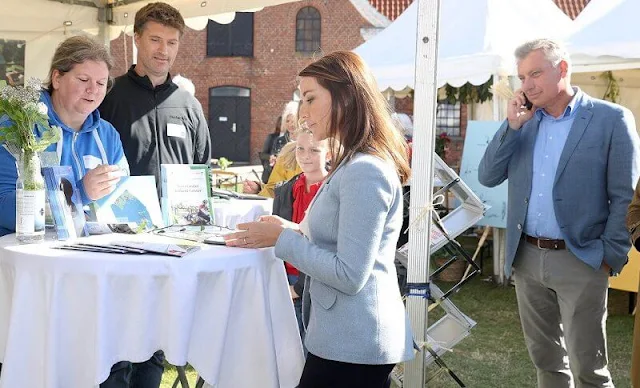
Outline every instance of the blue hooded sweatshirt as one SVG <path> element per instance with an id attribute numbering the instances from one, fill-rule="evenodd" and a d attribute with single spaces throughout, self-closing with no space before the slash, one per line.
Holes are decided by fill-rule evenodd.
<path id="1" fill-rule="evenodd" d="M 128 174 L 129 167 L 123 151 L 122 145 L 119 135 L 113 126 L 101 118 L 97 109 L 92 112 L 87 118 L 78 132 L 63 123 L 54 110 L 49 92 L 43 91 L 39 100 L 45 103 L 48 109 L 49 124 L 59 126 L 62 130 L 62 137 L 58 143 L 50 145 L 46 151 L 57 152 L 61 165 L 71 166 L 76 180 L 76 185 L 79 190 L 83 205 L 89 204 L 91 200 L 87 196 L 82 180 L 86 172 L 102 164 L 117 165 Z M 15 159 L 4 147 L 0 147 L 0 236 L 15 232 L 16 202 L 16 182 L 18 177 Z M 8 118 L 5 116 L 0 119 L 0 127 L 7 125 Z M 40 135 L 40 131 L 36 128 L 36 135 Z"/>

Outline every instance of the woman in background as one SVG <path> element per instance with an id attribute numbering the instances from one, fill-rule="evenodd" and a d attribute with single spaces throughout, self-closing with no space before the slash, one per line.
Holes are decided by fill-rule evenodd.
<path id="1" fill-rule="evenodd" d="M 276 125 L 274 131 L 268 135 L 263 144 L 262 150 L 259 155 L 263 168 L 262 176 L 261 177 L 262 183 L 267 183 L 275 162 L 272 157 L 271 150 L 274 148 L 277 138 L 281 136 L 282 116 L 279 116 L 276 121 Z"/>
<path id="2" fill-rule="evenodd" d="M 282 119 L 280 136 L 274 140 L 271 150 L 271 157 L 272 165 L 275 164 L 276 159 L 284 145 L 296 139 L 295 138 L 298 127 L 298 113 L 299 103 L 295 101 L 289 101 L 285 106 L 281 115 Z"/>
<path id="3" fill-rule="evenodd" d="M 243 192 L 246 193 L 258 194 L 265 197 L 274 197 L 274 187 L 289 180 L 302 172 L 295 161 L 295 146 L 291 145 L 291 141 L 295 139 L 297 128 L 298 112 L 299 104 L 294 101 L 290 101 L 285 106 L 282 117 L 284 122 L 283 125 L 284 133 L 276 139 L 272 151 L 270 162 L 273 168 L 265 185 L 261 185 L 260 182 L 249 180 L 243 181 Z M 282 158 L 286 160 L 279 160 Z"/>

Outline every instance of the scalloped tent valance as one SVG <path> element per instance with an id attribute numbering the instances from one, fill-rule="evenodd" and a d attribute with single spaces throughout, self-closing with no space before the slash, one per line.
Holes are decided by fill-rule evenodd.
<path id="1" fill-rule="evenodd" d="M 468 82 L 475 85 L 481 85 L 488 81 L 492 75 L 512 75 L 515 71 L 513 52 L 517 45 L 527 40 L 536 38 L 543 34 L 547 37 L 565 38 L 574 29 L 572 21 L 550 0 L 447 0 L 440 3 L 438 68 L 437 69 L 437 86 L 450 85 L 458 88 Z M 366 60 L 376 77 L 381 91 L 402 95 L 414 88 L 417 25 L 418 19 L 417 2 L 415 2 L 388 27 L 377 35 L 354 50 Z"/>
<path id="2" fill-rule="evenodd" d="M 97 33 L 102 25 L 106 26 L 111 39 L 115 38 L 128 26 L 132 25 L 136 11 L 149 2 L 148 1 L 134 0 L 117 1 L 103 0 L 3 0 L 0 10 L 0 16 L 3 21 L 0 27 L 0 39 L 34 40 L 45 35 L 58 34 L 71 35 L 83 32 Z M 195 29 L 201 29 L 205 27 L 209 18 L 222 23 L 228 23 L 232 21 L 236 11 L 255 11 L 267 6 L 276 5 L 298 0 L 164 0 L 180 10 L 186 21 L 188 26 Z M 116 3 L 100 8 L 99 4 Z"/>
<path id="3" fill-rule="evenodd" d="M 84 34 L 96 35 L 106 42 L 121 35 L 122 30 L 131 35 L 134 15 L 140 8 L 150 1 L 144 0 L 1 0 L 0 15 L 0 39 L 26 40 L 25 65 L 25 76 L 44 79 L 48 71 L 50 60 L 58 44 L 69 36 Z M 198 29 L 205 28 L 210 18 L 220 23 L 229 23 L 234 19 L 236 11 L 252 12 L 270 6 L 291 2 L 299 0 L 163 0 L 180 10 L 189 28 Z M 113 5 L 101 8 L 97 7 L 108 3 Z"/>

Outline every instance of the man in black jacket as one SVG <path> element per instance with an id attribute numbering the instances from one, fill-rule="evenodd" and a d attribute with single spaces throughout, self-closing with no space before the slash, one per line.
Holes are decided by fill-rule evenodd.
<path id="1" fill-rule="evenodd" d="M 209 129 L 200 104 L 190 93 L 172 82 L 169 71 L 177 55 L 180 41 L 185 27 L 184 21 L 178 10 L 165 3 L 158 2 L 148 4 L 136 13 L 134 24 L 134 38 L 138 51 L 136 65 L 132 66 L 126 74 L 117 78 L 113 88 L 99 108 L 101 117 L 112 123 L 120 135 L 132 175 L 154 175 L 159 196 L 161 187 L 160 164 L 208 164 L 210 160 L 211 144 Z M 115 364 L 108 379 L 99 386 L 102 388 L 159 388 L 163 372 L 164 353 L 158 350 L 149 361 L 133 364 L 125 360 Z"/>
<path id="2" fill-rule="evenodd" d="M 119 133 L 132 175 L 154 175 L 160 196 L 160 164 L 208 164 L 210 160 L 211 142 L 207 121 L 200 104 L 190 93 L 172 82 L 169 71 L 177 55 L 180 41 L 185 27 L 183 18 L 176 9 L 167 4 L 159 2 L 149 4 L 138 11 L 134 23 L 134 38 L 137 49 L 137 64 L 132 66 L 127 73 L 117 78 L 113 88 L 106 97 L 99 109 L 102 118 L 112 123 Z"/>

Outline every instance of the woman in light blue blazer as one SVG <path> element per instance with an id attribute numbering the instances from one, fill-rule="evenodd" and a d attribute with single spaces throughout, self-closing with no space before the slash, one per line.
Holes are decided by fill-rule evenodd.
<path id="1" fill-rule="evenodd" d="M 227 236 L 227 245 L 252 248 L 274 246 L 276 256 L 283 258 L 308 275 L 303 296 L 303 318 L 306 330 L 305 344 L 309 352 L 299 387 L 364 387 L 368 388 L 383 387 L 394 364 L 413 358 L 413 344 L 411 330 L 400 295 L 394 263 L 395 248 L 402 224 L 402 185 L 410 176 L 406 143 L 394 126 L 386 102 L 377 88 L 372 75 L 360 57 L 351 52 L 334 52 L 309 65 L 299 73 L 301 98 L 300 117 L 302 125 L 312 132 L 316 141 L 337 139 L 342 145 L 341 151 L 332 157 L 335 167 L 318 192 L 303 221 L 298 225 L 274 216 L 265 217 L 259 222 L 238 225 L 241 231 Z"/>

